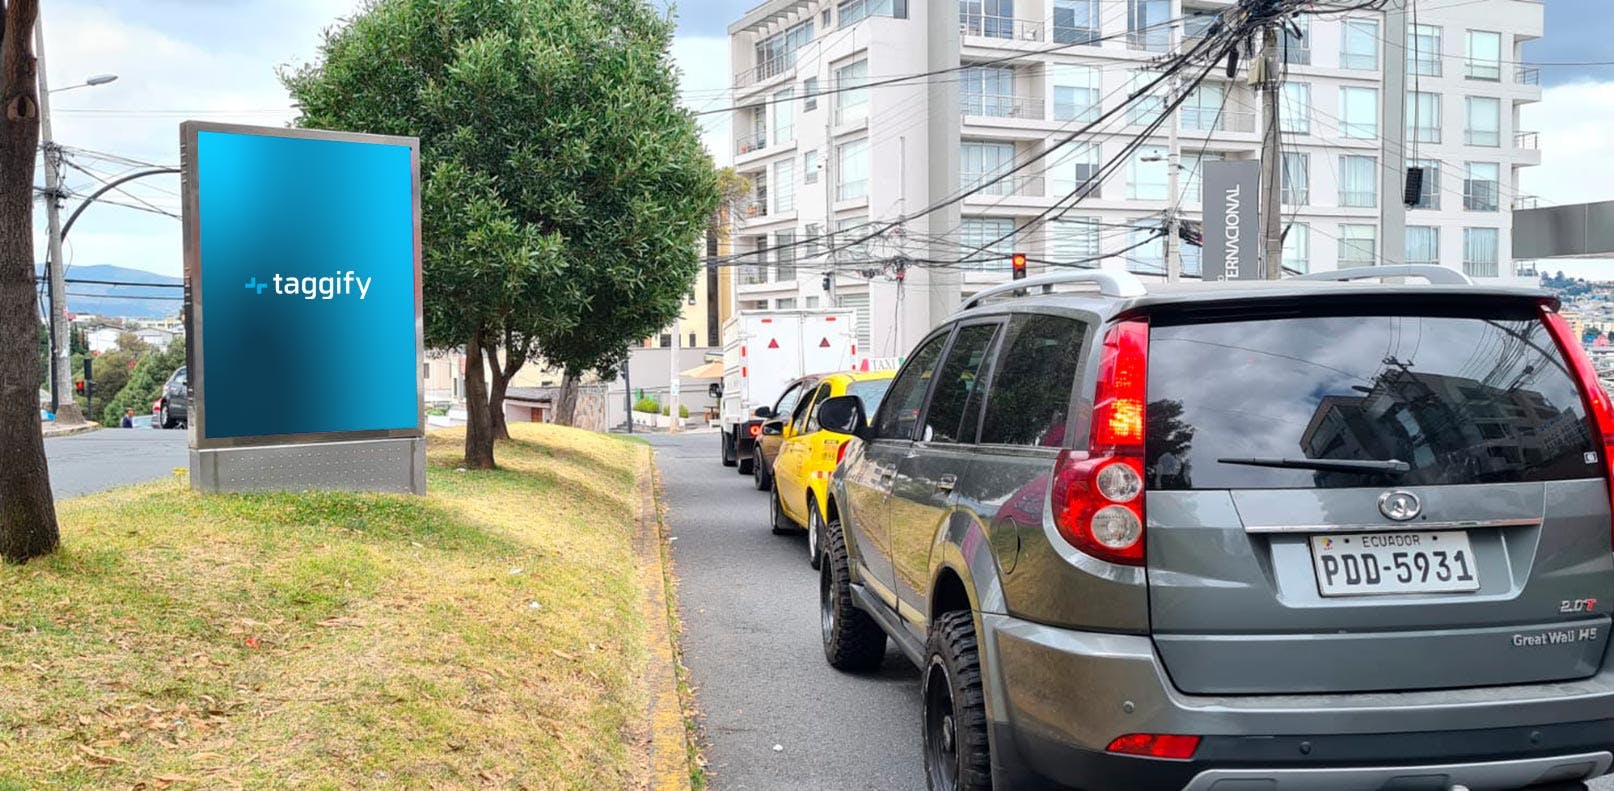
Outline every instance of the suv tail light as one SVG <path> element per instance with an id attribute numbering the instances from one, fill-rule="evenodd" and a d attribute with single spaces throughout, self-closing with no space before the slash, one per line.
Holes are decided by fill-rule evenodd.
<path id="1" fill-rule="evenodd" d="M 1146 319 L 1133 319 L 1114 324 L 1104 336 L 1087 451 L 1064 450 L 1056 463 L 1052 493 L 1055 522 L 1062 536 L 1076 548 L 1095 557 L 1118 564 L 1142 565 L 1144 557 L 1144 446 L 1149 325 Z"/>
<path id="2" fill-rule="evenodd" d="M 1134 733 L 1118 737 L 1108 745 L 1107 752 L 1148 757 L 1181 760 L 1192 758 L 1201 740 L 1200 736 L 1192 735 L 1145 734 Z"/>
<path id="3" fill-rule="evenodd" d="M 1569 324 L 1561 315 L 1547 306 L 1543 306 L 1543 317 L 1561 352 L 1576 378 L 1589 414 L 1593 418 L 1594 444 L 1602 451 L 1604 475 L 1609 488 L 1611 514 L 1614 514 L 1614 406 L 1600 384 L 1595 368 Z M 1614 523 L 1611 523 L 1611 540 L 1614 540 Z"/>

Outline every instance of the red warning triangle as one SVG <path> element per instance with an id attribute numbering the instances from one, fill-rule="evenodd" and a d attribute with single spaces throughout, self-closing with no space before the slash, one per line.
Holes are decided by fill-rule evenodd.
<path id="1" fill-rule="evenodd" d="M 828 341 L 827 337 L 824 337 L 819 345 L 819 348 L 830 348 L 831 346 L 830 342 Z"/>
<path id="2" fill-rule="evenodd" d="M 770 340 L 770 342 L 767 348 L 772 349 L 776 349 L 780 348 L 776 338 Z"/>

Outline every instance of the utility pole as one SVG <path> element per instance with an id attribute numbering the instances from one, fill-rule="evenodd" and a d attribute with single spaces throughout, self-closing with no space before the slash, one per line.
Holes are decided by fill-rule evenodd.
<path id="1" fill-rule="evenodd" d="M 679 400 L 680 394 L 679 365 L 678 360 L 680 347 L 681 319 L 674 319 L 671 336 L 670 360 L 669 399 L 668 409 L 669 417 L 669 433 L 678 433 L 679 425 Z"/>
<path id="2" fill-rule="evenodd" d="M 1179 172 L 1180 164 L 1179 115 L 1175 105 L 1180 85 L 1177 72 L 1172 72 L 1165 106 L 1172 107 L 1168 120 L 1168 150 L 1166 160 L 1168 180 L 1168 195 L 1169 205 L 1166 218 L 1166 233 L 1163 239 L 1163 250 L 1167 282 L 1179 282 L 1181 274 L 1181 261 L 1177 244 L 1180 220 Z M 1169 52 L 1177 53 L 1180 41 L 1178 21 L 1169 24 Z"/>
<path id="3" fill-rule="evenodd" d="M 1382 60 L 1381 127 L 1381 162 L 1378 201 L 1380 209 L 1380 247 L 1376 260 L 1385 263 L 1401 263 L 1405 261 L 1406 243 L 1406 208 L 1402 201 L 1406 163 L 1405 110 L 1406 106 L 1407 68 L 1406 54 L 1407 24 L 1405 0 L 1389 0 L 1385 8 L 1385 46 Z"/>
<path id="4" fill-rule="evenodd" d="M 46 188 L 44 196 L 47 221 L 47 273 L 50 301 L 49 325 L 50 345 L 50 388 L 52 408 L 58 423 L 81 423 L 84 419 L 72 397 L 73 392 L 69 342 L 70 328 L 66 319 L 66 301 L 59 206 L 63 193 L 60 184 L 60 149 L 53 143 L 45 53 L 45 40 L 41 19 L 36 19 L 34 28 L 41 145 Z"/>
<path id="5" fill-rule="evenodd" d="M 624 399 L 627 433 L 634 434 L 633 417 L 634 398 L 631 383 L 631 348 L 623 364 Z"/>
<path id="6" fill-rule="evenodd" d="M 1262 50 L 1260 62 L 1262 95 L 1265 110 L 1263 144 L 1260 166 L 1261 187 L 1260 220 L 1262 225 L 1263 259 L 1266 279 L 1282 279 L 1282 229 L 1281 186 L 1280 105 L 1281 89 L 1278 38 L 1280 21 L 1274 20 L 1266 24 L 1262 33 Z"/>
<path id="7" fill-rule="evenodd" d="M 905 229 L 930 233 L 929 256 L 936 261 L 945 261 L 958 255 L 957 239 L 944 238 L 957 233 L 961 223 L 961 201 L 945 201 L 958 192 L 962 121 L 960 98 L 960 81 L 951 79 L 929 80 L 924 89 L 929 120 L 926 131 L 927 196 L 924 203 L 932 206 L 942 204 L 942 208 L 928 215 L 920 227 Z M 929 3 L 927 9 L 927 67 L 931 72 L 958 68 L 961 63 L 961 31 L 957 13 L 947 3 Z M 957 267 L 933 266 L 927 268 L 916 282 L 928 289 L 928 315 L 922 326 L 933 326 L 957 310 L 962 298 L 962 275 Z"/>

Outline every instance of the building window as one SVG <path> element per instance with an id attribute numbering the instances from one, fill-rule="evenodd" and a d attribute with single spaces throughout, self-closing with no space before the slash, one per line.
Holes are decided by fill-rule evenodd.
<path id="1" fill-rule="evenodd" d="M 1199 246 L 1179 243 L 1174 246 L 1181 265 L 1181 275 L 1203 277 L 1203 249 Z"/>
<path id="2" fill-rule="evenodd" d="M 770 37 L 755 45 L 756 79 L 761 82 L 795 67 L 797 51 L 813 39 L 813 23 L 809 20 Z"/>
<path id="3" fill-rule="evenodd" d="M 1304 274 L 1309 272 L 1310 255 L 1309 244 L 1309 224 L 1295 223 L 1288 226 L 1284 234 L 1282 254 L 1282 265 L 1285 269 Z"/>
<path id="4" fill-rule="evenodd" d="M 1050 225 L 1052 240 L 1051 248 L 1056 265 L 1083 265 L 1096 263 L 1099 252 L 1099 232 L 1098 219 L 1093 217 L 1055 219 Z"/>
<path id="5" fill-rule="evenodd" d="M 1307 83 L 1285 82 L 1282 86 L 1280 114 L 1280 127 L 1282 132 L 1297 134 L 1310 134 L 1311 98 L 1311 85 Z"/>
<path id="6" fill-rule="evenodd" d="M 1343 69 L 1364 70 L 1378 70 L 1379 23 L 1375 19 L 1346 19 L 1341 22 L 1343 32 L 1340 64 Z"/>
<path id="7" fill-rule="evenodd" d="M 793 231 L 780 231 L 775 233 L 775 257 L 776 267 L 775 280 L 783 282 L 793 281 L 796 277 L 796 269 L 794 265 L 796 258 L 796 235 Z"/>
<path id="8" fill-rule="evenodd" d="M 767 145 L 766 111 L 763 105 L 742 110 L 736 124 L 736 154 L 741 155 L 760 150 Z"/>
<path id="9" fill-rule="evenodd" d="M 1371 208 L 1377 206 L 1377 159 L 1371 156 L 1341 155 L 1340 162 L 1339 207 Z"/>
<path id="10" fill-rule="evenodd" d="M 1128 251 L 1125 255 L 1127 270 L 1139 273 L 1159 275 L 1165 273 L 1164 239 L 1157 221 L 1143 220 L 1134 223 L 1128 231 Z"/>
<path id="11" fill-rule="evenodd" d="M 809 77 L 803 81 L 803 112 L 812 111 L 817 108 L 818 82 L 817 77 Z"/>
<path id="12" fill-rule="evenodd" d="M 869 236 L 871 229 L 867 217 L 851 217 L 836 220 L 836 232 L 830 242 L 832 259 L 843 261 L 863 261 L 868 255 L 868 241 L 863 238 Z"/>
<path id="13" fill-rule="evenodd" d="M 1463 266 L 1465 274 L 1475 277 L 1499 277 L 1499 228 L 1464 228 L 1464 253 Z"/>
<path id="14" fill-rule="evenodd" d="M 1180 108 L 1181 128 L 1186 131 L 1209 131 L 1227 128 L 1221 116 L 1226 96 L 1224 84 L 1205 81 L 1191 92 Z"/>
<path id="15" fill-rule="evenodd" d="M 1409 25 L 1407 36 L 1407 58 L 1408 74 L 1414 75 L 1438 77 L 1442 75 L 1442 62 L 1441 49 L 1442 29 L 1438 26 L 1418 24 Z"/>
<path id="16" fill-rule="evenodd" d="M 1015 37 L 1013 0 L 960 0 L 959 7 L 961 30 L 965 35 L 1004 39 L 1011 39 Z"/>
<path id="17" fill-rule="evenodd" d="M 1469 30 L 1466 34 L 1466 75 L 1468 79 L 1491 81 L 1499 81 L 1501 74 L 1501 33 L 1495 32 Z"/>
<path id="18" fill-rule="evenodd" d="M 773 114 L 773 136 L 775 145 L 783 145 L 794 141 L 795 123 L 794 100 L 794 89 L 787 89 L 774 94 L 772 106 Z"/>
<path id="19" fill-rule="evenodd" d="M 818 183 L 820 167 L 818 151 L 815 149 L 804 152 L 802 156 L 803 175 L 802 180 L 802 184 L 814 184 Z"/>
<path id="20" fill-rule="evenodd" d="M 670 348 L 672 345 L 672 334 L 668 333 L 661 333 L 659 337 L 659 347 L 664 348 Z"/>
<path id="21" fill-rule="evenodd" d="M 777 161 L 773 164 L 772 183 L 772 188 L 774 199 L 774 212 L 780 212 L 791 211 L 795 209 L 795 198 L 794 157 Z"/>
<path id="22" fill-rule="evenodd" d="M 1019 106 L 1015 93 L 1015 68 L 1008 66 L 972 66 L 963 69 L 961 73 L 960 97 L 963 115 L 999 117 L 1020 117 L 1030 114 Z"/>
<path id="23" fill-rule="evenodd" d="M 697 346 L 697 334 L 692 332 L 688 334 L 688 347 L 693 348 Z"/>
<path id="24" fill-rule="evenodd" d="M 1011 167 L 1015 156 L 1014 143 L 964 142 L 960 148 L 961 188 L 967 190 L 977 190 L 979 194 L 994 195 L 1007 195 L 1016 194 L 1015 186 L 1016 179 L 1012 177 L 992 181 Z"/>
<path id="25" fill-rule="evenodd" d="M 1184 174 L 1182 191 L 1180 200 L 1191 200 L 1196 203 L 1203 203 L 1203 170 L 1207 162 L 1220 161 L 1223 157 L 1213 154 L 1195 154 L 1188 156 L 1186 163 L 1178 171 Z"/>
<path id="26" fill-rule="evenodd" d="M 845 0 L 838 5 L 839 27 L 844 28 L 873 16 L 880 16 L 896 18 L 907 18 L 907 0 Z"/>
<path id="27" fill-rule="evenodd" d="M 1405 264 L 1440 265 L 1439 247 L 1439 228 L 1430 226 L 1406 226 L 1406 243 Z"/>
<path id="28" fill-rule="evenodd" d="M 1304 206 L 1309 204 L 1309 154 L 1300 152 L 1284 152 L 1282 156 L 1281 189 L 1281 200 L 1283 204 L 1293 206 Z"/>
<path id="29" fill-rule="evenodd" d="M 797 302 L 796 298 L 791 297 L 779 298 L 774 301 L 775 309 L 782 310 L 791 310 L 796 308 Z"/>
<path id="30" fill-rule="evenodd" d="M 1056 196 L 1096 195 L 1101 187 L 1096 178 L 1099 167 L 1099 144 L 1070 142 L 1062 145 L 1055 151 L 1050 160 L 1052 191 Z"/>
<path id="31" fill-rule="evenodd" d="M 1127 0 L 1128 14 L 1128 44 L 1131 49 L 1158 52 L 1164 52 L 1170 47 L 1170 32 L 1169 28 L 1171 3 L 1167 0 Z"/>
<path id="32" fill-rule="evenodd" d="M 960 242 L 963 247 L 963 253 L 967 258 L 964 268 L 979 271 L 1007 271 L 1010 265 L 1009 256 L 1014 250 L 1014 235 L 1015 227 L 1012 219 L 971 217 L 962 219 L 960 226 Z"/>
<path id="33" fill-rule="evenodd" d="M 1151 125 L 1163 114 L 1166 102 L 1162 87 L 1158 83 L 1152 88 L 1145 89 L 1158 78 L 1143 72 L 1134 72 L 1132 79 L 1132 92 L 1136 94 L 1128 106 L 1128 123 L 1134 125 Z"/>
<path id="34" fill-rule="evenodd" d="M 1341 105 L 1341 132 L 1346 138 L 1369 139 L 1378 139 L 1378 92 L 1377 88 L 1352 87 L 1340 87 Z"/>
<path id="35" fill-rule="evenodd" d="M 1439 94 L 1413 91 L 1406 94 L 1406 136 L 1408 141 L 1424 143 L 1441 143 L 1441 98 Z"/>
<path id="36" fill-rule="evenodd" d="M 1421 167 L 1423 171 L 1422 182 L 1417 201 L 1409 208 L 1416 209 L 1439 209 L 1440 205 L 1439 196 L 1440 164 L 1439 160 L 1412 160 L 1408 162 L 1408 167 Z"/>
<path id="37" fill-rule="evenodd" d="M 692 306 L 697 304 L 697 292 L 692 288 L 686 296 L 687 304 Z"/>
<path id="38" fill-rule="evenodd" d="M 871 344 L 871 330 L 869 297 L 868 293 L 856 294 L 843 294 L 837 296 L 838 307 L 845 309 L 851 309 L 854 313 L 855 329 L 854 338 L 859 349 L 869 349 Z"/>
<path id="39" fill-rule="evenodd" d="M 1377 227 L 1373 225 L 1348 225 L 1339 226 L 1340 232 L 1338 252 L 1339 269 L 1376 265 Z"/>
<path id="40" fill-rule="evenodd" d="M 804 237 L 802 241 L 803 258 L 813 258 L 819 254 L 822 240 L 822 226 L 817 223 L 807 223 L 804 227 Z"/>
<path id="41" fill-rule="evenodd" d="M 1053 42 L 1061 44 L 1094 44 L 1100 37 L 1100 22 L 1098 0 L 1054 0 L 1053 15 Z"/>
<path id="42" fill-rule="evenodd" d="M 1299 28 L 1300 35 L 1295 35 L 1288 25 L 1283 26 L 1282 39 L 1282 55 L 1284 62 L 1288 64 L 1309 65 L 1311 61 L 1311 50 L 1309 25 L 1309 17 L 1304 15 L 1296 15 L 1292 20 L 1293 24 Z"/>
<path id="43" fill-rule="evenodd" d="M 836 77 L 835 87 L 839 92 L 835 94 L 836 123 L 843 124 L 857 121 L 867 117 L 868 111 L 868 90 L 865 86 L 868 81 L 868 62 L 864 60 L 836 69 L 835 73 Z"/>
<path id="44" fill-rule="evenodd" d="M 837 200 L 848 200 L 867 196 L 869 185 L 869 163 L 868 140 L 864 138 L 845 143 L 837 147 L 837 160 L 836 171 L 838 178 Z"/>
<path id="45" fill-rule="evenodd" d="M 1099 72 L 1093 67 L 1051 64 L 1050 69 L 1055 120 L 1074 120 L 1088 122 L 1095 121 L 1099 117 L 1101 100 L 1099 86 Z"/>
<path id="46" fill-rule="evenodd" d="M 1470 211 L 1496 212 L 1499 208 L 1499 185 L 1500 167 L 1499 163 L 1469 162 L 1466 166 L 1464 190 L 1464 209 Z"/>
<path id="47" fill-rule="evenodd" d="M 1147 200 L 1164 200 L 1168 198 L 1168 173 L 1167 150 L 1159 146 L 1141 146 L 1134 151 L 1130 164 L 1129 191 L 1128 197 L 1132 199 Z"/>
<path id="48" fill-rule="evenodd" d="M 1501 110 L 1500 99 L 1495 97 L 1468 96 L 1466 100 L 1467 130 L 1467 143 L 1473 146 L 1496 147 L 1500 146 L 1500 136 Z"/>
<path id="49" fill-rule="evenodd" d="M 820 305 L 820 297 L 816 296 L 806 296 L 804 299 L 804 307 L 807 309 L 817 309 Z"/>

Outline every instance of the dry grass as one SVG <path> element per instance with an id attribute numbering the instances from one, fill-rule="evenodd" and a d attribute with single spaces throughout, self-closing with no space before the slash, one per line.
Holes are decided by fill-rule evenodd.
<path id="1" fill-rule="evenodd" d="M 548 426 L 515 424 L 516 439 L 499 447 L 501 471 L 456 472 L 461 435 L 445 431 L 430 437 L 429 497 L 343 494 L 196 496 L 174 479 L 62 502 L 63 551 L 25 566 L 0 568 L 0 790 L 48 788 L 632 788 L 645 781 L 640 730 L 645 709 L 642 595 L 633 545 L 639 497 L 635 475 L 646 448 L 599 435 Z"/>

